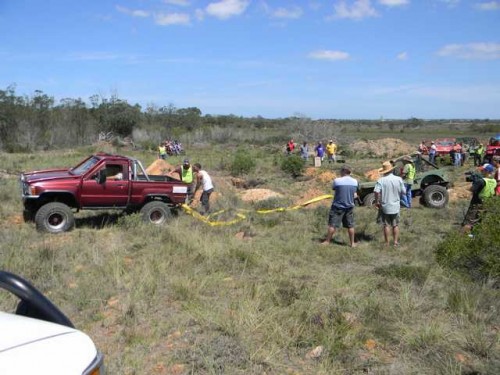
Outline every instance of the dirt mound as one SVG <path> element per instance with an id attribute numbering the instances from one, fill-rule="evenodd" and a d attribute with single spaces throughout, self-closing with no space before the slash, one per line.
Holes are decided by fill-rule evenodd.
<path id="1" fill-rule="evenodd" d="M 165 175 L 169 172 L 175 169 L 175 167 L 164 160 L 162 159 L 157 159 L 150 165 L 146 168 L 146 172 L 149 174 L 154 175 Z"/>
<path id="2" fill-rule="evenodd" d="M 296 206 L 304 203 L 312 199 L 320 196 L 325 195 L 325 192 L 319 189 L 315 188 L 310 188 L 312 189 L 307 190 L 304 195 L 300 196 L 302 197 L 296 201 L 295 202 Z M 313 203 L 312 203 L 306 207 L 311 208 L 319 206 L 317 205 L 324 206 L 330 206 L 332 202 L 332 199 L 323 199 L 323 200 Z"/>
<path id="3" fill-rule="evenodd" d="M 359 156 L 374 157 L 381 157 L 392 158 L 406 154 L 409 154 L 415 151 L 415 146 L 398 139 L 390 138 L 383 138 L 385 139 L 373 140 L 360 140 L 355 142 L 350 145 L 350 150 Z"/>
<path id="4" fill-rule="evenodd" d="M 471 184 L 470 182 L 457 182 L 452 188 L 448 190 L 449 194 L 449 201 L 454 202 L 452 201 L 463 200 L 470 200 L 472 196 L 472 192 L 469 191 Z"/>
<path id="5" fill-rule="evenodd" d="M 319 182 L 324 183 L 329 183 L 333 181 L 337 176 L 334 172 L 330 171 L 328 171 L 321 174 L 316 178 Z"/>
<path id="6" fill-rule="evenodd" d="M 371 181 L 377 181 L 381 176 L 379 172 L 378 173 L 378 168 L 376 169 L 370 170 L 364 173 L 365 178 L 366 177 Z"/>
<path id="7" fill-rule="evenodd" d="M 271 198 L 279 198 L 284 196 L 281 194 L 268 189 L 249 189 L 242 193 L 241 198 L 243 201 L 248 202 L 260 201 L 265 200 Z"/>

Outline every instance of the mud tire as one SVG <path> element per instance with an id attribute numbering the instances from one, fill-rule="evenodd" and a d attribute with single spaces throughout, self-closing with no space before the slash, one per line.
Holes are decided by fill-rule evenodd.
<path id="1" fill-rule="evenodd" d="M 375 202 L 375 193 L 368 193 L 363 199 L 363 205 L 367 207 L 371 207 L 374 206 Z"/>
<path id="2" fill-rule="evenodd" d="M 445 207 L 449 199 L 449 195 L 446 187 L 439 185 L 429 185 L 424 191 L 423 197 L 426 206 L 431 208 L 440 209 Z"/>
<path id="3" fill-rule="evenodd" d="M 75 222 L 74 215 L 70 207 L 65 204 L 57 202 L 51 202 L 40 207 L 35 216 L 36 227 L 38 231 L 56 234 L 57 233 L 61 233 L 69 231 L 74 227 Z"/>
<path id="4" fill-rule="evenodd" d="M 145 223 L 157 225 L 164 225 L 170 220 L 172 216 L 172 212 L 170 208 L 166 203 L 159 201 L 151 201 L 143 206 L 140 211 L 142 219 Z"/>

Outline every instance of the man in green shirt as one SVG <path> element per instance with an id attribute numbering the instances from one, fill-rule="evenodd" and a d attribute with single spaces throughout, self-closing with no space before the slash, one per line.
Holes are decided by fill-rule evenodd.
<path id="1" fill-rule="evenodd" d="M 404 168 L 403 166 L 402 176 L 404 184 L 406 190 L 406 194 L 402 196 L 401 200 L 404 207 L 411 208 L 412 204 L 412 187 L 416 173 L 416 169 L 412 159 L 409 155 L 403 158 Z"/>

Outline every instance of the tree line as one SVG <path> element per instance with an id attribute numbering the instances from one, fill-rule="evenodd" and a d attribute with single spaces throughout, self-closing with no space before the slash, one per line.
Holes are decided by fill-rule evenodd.
<path id="1" fill-rule="evenodd" d="M 98 95 L 91 96 L 87 102 L 81 99 L 65 98 L 56 103 L 53 97 L 39 90 L 30 95 L 17 95 L 15 85 L 11 85 L 0 91 L 0 151 L 9 152 L 22 152 L 88 145 L 97 141 L 99 133 L 110 133 L 119 137 L 130 137 L 137 143 L 146 147 L 154 147 L 160 141 L 166 138 L 194 141 L 201 139 L 220 141 L 235 140 L 242 141 L 269 142 L 269 137 L 276 142 L 285 142 L 290 136 L 311 141 L 325 139 L 334 136 L 339 137 L 348 130 L 371 128 L 411 129 L 425 125 L 424 121 L 415 118 L 393 121 L 371 120 L 312 120 L 305 115 L 299 114 L 285 118 L 267 119 L 260 116 L 248 118 L 234 115 L 203 115 L 198 107 L 178 108 L 171 104 L 164 106 L 149 105 L 144 109 L 138 104 L 131 104 L 115 95 L 108 98 Z M 478 130 L 498 130 L 498 123 L 485 120 L 481 123 L 477 121 L 468 122 L 472 126 L 476 126 Z"/>

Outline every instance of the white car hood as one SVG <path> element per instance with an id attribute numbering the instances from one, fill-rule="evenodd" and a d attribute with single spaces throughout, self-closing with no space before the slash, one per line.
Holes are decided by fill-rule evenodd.
<path id="1" fill-rule="evenodd" d="M 75 329 L 60 325 L 26 317 L 0 312 L 0 374 L 36 374 L 81 374 L 94 359 L 97 355 L 97 351 L 91 339 L 83 333 Z"/>

